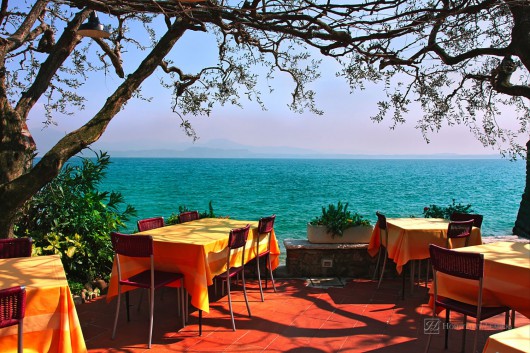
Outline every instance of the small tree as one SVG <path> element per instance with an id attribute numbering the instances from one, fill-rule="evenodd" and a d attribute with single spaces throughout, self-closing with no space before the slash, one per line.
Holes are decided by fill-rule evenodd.
<path id="1" fill-rule="evenodd" d="M 105 278 L 112 271 L 113 252 L 109 239 L 110 232 L 119 230 L 131 216 L 136 216 L 136 210 L 128 204 L 121 210 L 124 203 L 123 196 L 117 192 L 98 191 L 98 187 L 110 162 L 109 156 L 105 153 L 98 153 L 95 161 L 83 157 L 79 165 L 69 164 L 64 167 L 60 174 L 37 193 L 25 206 L 16 227 L 16 235 L 32 237 L 38 254 L 59 254 L 69 280 L 84 283 L 98 277 Z"/>

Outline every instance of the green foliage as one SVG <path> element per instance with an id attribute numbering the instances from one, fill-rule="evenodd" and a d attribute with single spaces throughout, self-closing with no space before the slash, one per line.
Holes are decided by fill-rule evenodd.
<path id="1" fill-rule="evenodd" d="M 172 213 L 166 220 L 166 224 L 169 225 L 178 224 L 179 222 L 179 214 L 183 212 L 188 212 L 194 210 L 185 205 L 179 205 L 178 209 L 178 213 Z M 214 210 L 213 211 L 212 201 L 210 200 L 208 205 L 208 209 L 207 211 L 199 212 L 199 218 L 215 218 L 216 216 Z"/>
<path id="2" fill-rule="evenodd" d="M 124 203 L 123 195 L 116 192 L 99 192 L 97 187 L 105 175 L 105 171 L 110 163 L 110 158 L 105 152 L 99 152 L 95 161 L 87 158 L 81 158 L 81 163 L 77 165 L 67 164 L 56 178 L 37 193 L 25 206 L 16 227 L 18 236 L 29 236 L 33 238 L 37 255 L 60 254 L 68 279 L 73 282 L 85 283 L 99 277 L 106 278 L 110 274 L 113 260 L 113 253 L 110 241 L 110 232 L 120 230 L 131 217 L 136 215 L 136 211 L 131 205 L 126 205 L 124 210 L 120 210 Z"/>
<path id="3" fill-rule="evenodd" d="M 441 207 L 434 204 L 424 208 L 423 212 L 424 218 L 439 218 L 450 219 L 451 214 L 455 212 L 462 213 L 474 213 L 474 210 L 471 209 L 471 204 L 464 205 L 460 203 L 456 204 L 455 199 L 453 199 L 451 204 L 446 207 Z"/>
<path id="4" fill-rule="evenodd" d="M 342 202 L 338 201 L 337 205 L 329 204 L 326 208 L 322 206 L 322 214 L 316 217 L 308 223 L 315 225 L 323 225 L 327 227 L 327 231 L 333 235 L 331 236 L 342 236 L 345 229 L 355 226 L 364 225 L 370 225 L 370 221 L 365 219 L 357 213 L 353 213 L 348 210 L 348 203 L 342 204 Z"/>

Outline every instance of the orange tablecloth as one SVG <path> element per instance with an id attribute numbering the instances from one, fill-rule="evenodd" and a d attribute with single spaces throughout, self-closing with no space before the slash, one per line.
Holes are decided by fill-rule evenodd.
<path id="1" fill-rule="evenodd" d="M 388 244 L 387 246 L 389 258 L 393 260 L 396 264 L 397 273 L 401 273 L 403 267 L 408 261 L 426 259 L 430 257 L 429 252 L 429 244 L 434 244 L 445 247 L 449 220 L 434 218 L 387 218 Z M 380 233 L 379 224 L 375 225 L 368 248 L 370 255 L 375 256 L 379 250 L 380 246 Z M 480 229 L 474 226 L 469 241 L 469 245 L 476 245 L 482 243 Z M 464 245 L 464 239 L 458 239 L 450 244 L 452 246 L 459 247 Z"/>
<path id="2" fill-rule="evenodd" d="M 19 285 L 26 286 L 27 299 L 24 323 L 24 351 L 33 352 L 56 352 L 60 353 L 73 352 L 86 352 L 87 350 L 75 307 L 66 278 L 62 263 L 58 255 L 46 256 L 4 259 L 0 259 L 0 288 L 6 288 Z M 0 353 L 17 352 L 17 326 L 0 329 Z"/>
<path id="3" fill-rule="evenodd" d="M 526 325 L 521 327 L 505 331 L 492 335 L 487 339 L 486 344 L 483 350 L 483 353 L 521 353 L 530 352 L 530 325 Z"/>
<path id="4" fill-rule="evenodd" d="M 230 229 L 243 227 L 250 223 L 251 227 L 246 247 L 245 257 L 246 263 L 256 257 L 255 245 L 258 222 L 239 220 L 215 218 L 206 218 L 177 225 L 168 226 L 138 233 L 142 235 L 151 235 L 154 240 L 154 252 L 155 266 L 157 270 L 177 272 L 183 273 L 185 278 L 185 287 L 191 297 L 191 302 L 193 306 L 206 312 L 209 311 L 208 286 L 213 284 L 213 277 L 226 271 L 226 251 L 228 243 L 228 237 Z M 130 276 L 150 267 L 147 261 L 130 258 L 124 258 L 122 269 L 124 276 Z M 271 262 L 273 269 L 278 266 L 280 250 L 273 231 L 271 243 Z M 117 269 L 114 263 L 107 298 L 107 302 L 117 295 Z M 240 264 L 241 258 L 235 255 L 233 264 Z M 260 251 L 264 251 L 267 245 L 264 241 L 260 246 Z"/>
<path id="5" fill-rule="evenodd" d="M 498 242 L 456 249 L 460 251 L 483 253 L 485 260 L 483 286 L 483 306 L 494 306 L 503 305 L 511 308 L 530 318 L 530 244 L 507 242 Z M 477 290 L 476 283 L 439 274 L 437 278 L 439 295 L 471 304 L 477 304 Z"/>

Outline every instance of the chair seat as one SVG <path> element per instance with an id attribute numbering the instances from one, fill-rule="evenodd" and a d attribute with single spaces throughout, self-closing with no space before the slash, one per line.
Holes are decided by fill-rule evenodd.
<path id="1" fill-rule="evenodd" d="M 266 250 L 262 252 L 257 255 L 257 257 L 262 257 L 270 254 L 270 250 Z"/>
<path id="2" fill-rule="evenodd" d="M 167 285 L 173 282 L 184 279 L 184 276 L 179 273 L 175 273 L 159 271 L 154 271 L 154 287 L 159 288 Z M 150 288 L 151 272 L 147 270 L 119 282 L 123 285 L 128 285 L 143 288 Z"/>
<path id="3" fill-rule="evenodd" d="M 227 273 L 228 271 L 228 277 L 231 278 L 243 271 L 244 267 L 240 266 L 241 267 L 233 267 L 226 271 L 216 276 L 216 278 L 218 278 L 222 280 L 226 280 Z"/>
<path id="4" fill-rule="evenodd" d="M 475 318 L 477 313 L 477 306 L 473 305 L 447 298 L 439 298 L 436 302 L 436 306 L 441 307 L 458 312 L 465 315 L 470 316 Z M 481 309 L 480 321 L 487 319 L 500 314 L 505 313 L 511 309 L 503 306 L 499 307 L 488 307 L 482 306 Z"/>

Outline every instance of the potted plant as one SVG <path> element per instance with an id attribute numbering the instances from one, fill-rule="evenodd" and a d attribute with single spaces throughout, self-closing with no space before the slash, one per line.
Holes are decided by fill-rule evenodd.
<path id="1" fill-rule="evenodd" d="M 322 207 L 322 214 L 316 217 L 307 224 L 307 238 L 310 243 L 369 243 L 373 227 L 370 222 L 357 213 L 353 213 L 348 210 L 348 203 L 343 204 L 340 200 L 336 205 L 330 203 L 327 207 Z"/>

